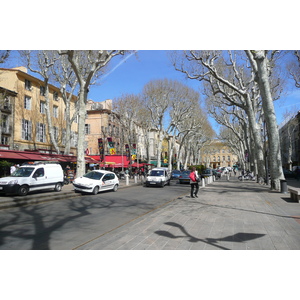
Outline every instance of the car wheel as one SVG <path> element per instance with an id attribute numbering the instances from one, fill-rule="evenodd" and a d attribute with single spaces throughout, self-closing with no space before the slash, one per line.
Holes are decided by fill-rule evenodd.
<path id="1" fill-rule="evenodd" d="M 118 189 L 118 184 L 115 184 L 113 188 L 113 190 L 115 193 Z"/>
<path id="2" fill-rule="evenodd" d="M 93 192 L 93 196 L 94 195 L 98 194 L 99 190 L 99 187 L 97 186 L 95 187 L 94 188 L 92 194 Z"/>
<path id="3" fill-rule="evenodd" d="M 62 184 L 61 183 L 57 183 L 55 186 L 54 190 L 57 192 L 60 192 L 62 189 Z"/>
<path id="4" fill-rule="evenodd" d="M 18 195 L 22 196 L 26 196 L 28 194 L 29 190 L 28 186 L 24 185 L 20 186 L 20 187 L 18 191 Z"/>

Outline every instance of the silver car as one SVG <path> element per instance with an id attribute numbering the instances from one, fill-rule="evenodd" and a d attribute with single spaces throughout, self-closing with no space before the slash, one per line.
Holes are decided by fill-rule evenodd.
<path id="1" fill-rule="evenodd" d="M 73 185 L 75 190 L 75 192 L 90 193 L 94 194 L 95 195 L 102 191 L 111 190 L 115 192 L 116 192 L 119 186 L 119 180 L 115 173 L 109 171 L 101 170 L 94 170 L 87 173 L 81 177 L 77 178 L 73 181 Z"/>

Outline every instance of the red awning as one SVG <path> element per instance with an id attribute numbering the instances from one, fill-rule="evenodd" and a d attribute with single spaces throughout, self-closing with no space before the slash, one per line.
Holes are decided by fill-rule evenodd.
<path id="1" fill-rule="evenodd" d="M 106 155 L 105 157 L 105 161 L 101 162 L 102 165 L 102 162 L 105 166 L 106 167 L 122 168 L 121 167 L 127 168 L 129 164 L 129 161 L 125 155 Z M 89 156 L 93 158 L 100 162 L 100 156 L 98 155 L 91 155 Z M 113 164 L 105 164 L 105 162 L 110 163 L 115 163 Z"/>
<path id="2" fill-rule="evenodd" d="M 147 165 L 149 164 L 143 163 L 138 163 L 140 164 L 136 163 L 134 163 L 133 162 L 132 167 L 142 167 L 146 165 Z"/>
<path id="3" fill-rule="evenodd" d="M 22 160 L 26 159 L 22 155 L 15 151 L 7 150 L 0 150 L 0 159 L 13 159 Z"/>

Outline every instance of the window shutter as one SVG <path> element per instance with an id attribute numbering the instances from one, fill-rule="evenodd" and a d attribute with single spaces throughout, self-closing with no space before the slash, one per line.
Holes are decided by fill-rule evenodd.
<path id="1" fill-rule="evenodd" d="M 30 121 L 28 121 L 28 140 L 32 140 L 32 122 Z"/>
<path id="2" fill-rule="evenodd" d="M 26 120 L 22 119 L 22 139 L 25 140 L 25 121 Z"/>

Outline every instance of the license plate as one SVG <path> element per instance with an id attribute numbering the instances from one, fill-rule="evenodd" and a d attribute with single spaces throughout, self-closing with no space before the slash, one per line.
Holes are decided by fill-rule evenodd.
<path id="1" fill-rule="evenodd" d="M 150 184 L 156 184 L 156 182 L 150 182 Z"/>

